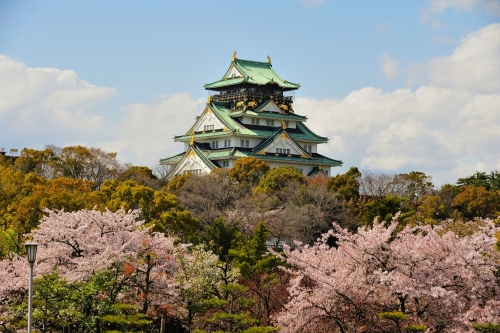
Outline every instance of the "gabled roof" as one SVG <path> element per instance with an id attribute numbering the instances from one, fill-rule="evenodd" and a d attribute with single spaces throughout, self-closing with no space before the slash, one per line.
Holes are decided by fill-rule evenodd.
<path id="1" fill-rule="evenodd" d="M 194 133 L 193 131 L 201 120 L 204 113 L 210 110 L 216 117 L 227 129 L 204 133 L 196 133 L 196 138 L 213 138 L 232 135 L 251 137 L 268 138 L 276 133 L 276 128 L 264 126 L 255 126 L 240 123 L 237 119 L 232 118 L 233 112 L 229 107 L 229 103 L 225 102 L 212 101 L 207 106 L 202 114 L 195 123 L 184 135 L 174 136 L 174 140 L 179 141 L 189 141 Z M 328 138 L 317 135 L 301 122 L 294 118 L 281 119 L 277 116 L 273 119 L 290 120 L 296 121 L 296 129 L 288 129 L 288 133 L 295 141 L 327 142 Z M 291 115 L 281 114 L 280 117 L 293 117 L 292 113 Z M 273 117 L 270 113 L 266 113 L 266 117 Z M 247 113 L 254 111 L 246 110 Z"/>
<path id="2" fill-rule="evenodd" d="M 260 85 L 275 84 L 281 88 L 288 90 L 298 89 L 301 86 L 283 79 L 274 71 L 270 62 L 262 62 L 239 59 L 233 57 L 233 60 L 228 70 L 221 80 L 204 85 L 205 89 L 210 90 L 216 90 L 223 87 L 244 83 L 244 82 L 252 84 Z M 234 78 L 230 74 L 235 74 Z"/>
<path id="3" fill-rule="evenodd" d="M 161 159 L 160 162 L 162 164 L 177 164 L 175 168 L 171 172 L 171 174 L 177 174 L 176 169 L 184 163 L 181 163 L 192 155 L 196 156 L 211 170 L 218 168 L 219 166 L 214 164 L 207 156 L 207 152 L 201 144 L 194 142 L 189 148 L 186 152 L 177 155 L 169 158 Z"/>
<path id="4" fill-rule="evenodd" d="M 209 102 L 205 108 L 200 117 L 198 117 L 196 121 L 191 128 L 187 131 L 185 135 L 191 135 L 194 133 L 194 129 L 198 127 L 198 125 L 202 120 L 204 115 L 210 112 L 212 112 L 219 121 L 229 130 L 236 130 L 241 127 L 229 116 L 230 109 L 227 109 L 227 103 L 223 102 Z"/>
<path id="5" fill-rule="evenodd" d="M 245 110 L 238 110 L 230 113 L 230 117 L 233 118 L 244 116 L 255 118 L 270 119 L 284 120 L 293 121 L 306 121 L 308 117 L 290 113 L 285 113 L 263 112 L 258 112 L 255 110 L 248 110 L 250 109 Z"/>
<path id="6" fill-rule="evenodd" d="M 313 170 L 306 176 L 312 177 L 319 176 L 317 175 L 322 175 L 323 177 L 327 177 L 322 169 L 323 168 L 317 167 L 313 167 Z"/>
<path id="7" fill-rule="evenodd" d="M 272 144 L 274 142 L 278 139 L 282 137 L 285 137 L 288 142 L 289 139 L 292 143 L 292 146 L 299 152 L 302 158 L 306 158 L 310 159 L 311 155 L 306 151 L 289 135 L 285 129 L 281 128 L 272 136 L 255 147 L 253 149 L 255 154 L 259 155 L 262 153 L 266 154 L 265 153 L 265 148 Z"/>
<path id="8" fill-rule="evenodd" d="M 220 166 L 213 161 L 224 159 L 237 159 L 243 157 L 257 157 L 257 158 L 267 162 L 283 163 L 304 164 L 310 165 L 312 164 L 330 166 L 342 166 L 342 161 L 329 158 L 320 154 L 314 153 L 310 154 L 310 158 L 304 158 L 299 155 L 292 155 L 268 153 L 264 155 L 257 154 L 250 149 L 240 148 L 216 149 L 213 150 L 207 149 L 200 144 L 195 142 L 188 150 L 188 151 L 169 158 L 159 160 L 161 164 L 174 164 L 181 165 L 181 162 L 192 153 L 195 154 L 212 170 Z M 316 167 L 309 175 L 315 175 L 320 169 Z M 173 175 L 177 174 L 175 168 L 171 173 Z"/>

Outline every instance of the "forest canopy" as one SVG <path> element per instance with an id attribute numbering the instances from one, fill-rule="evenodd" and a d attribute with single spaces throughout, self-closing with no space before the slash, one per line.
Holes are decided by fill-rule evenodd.
<path id="1" fill-rule="evenodd" d="M 457 179 L 457 183 L 434 187 L 431 176 L 419 171 L 397 174 L 378 173 L 353 167 L 345 173 L 330 177 L 306 177 L 292 167 L 269 168 L 266 163 L 254 158 L 240 158 L 231 169 L 219 168 L 204 176 L 188 174 L 170 177 L 166 168 L 120 164 L 116 154 L 92 147 L 75 146 L 65 147 L 47 146 L 45 150 L 23 149 L 18 156 L 0 156 L 0 332 L 17 332 L 26 326 L 27 286 L 23 241 L 32 240 L 41 243 L 36 266 L 34 304 L 36 329 L 43 332 L 69 330 L 76 332 L 154 332 L 174 330 L 188 332 L 352 332 L 402 332 L 406 331 L 493 332 L 500 329 L 498 276 L 498 228 L 500 209 L 500 171 L 480 172 Z"/>

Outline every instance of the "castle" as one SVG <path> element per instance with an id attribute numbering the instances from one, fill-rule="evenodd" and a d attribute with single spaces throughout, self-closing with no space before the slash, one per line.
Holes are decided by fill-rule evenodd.
<path id="1" fill-rule="evenodd" d="M 317 153 L 317 144 L 326 143 L 329 139 L 316 134 L 305 125 L 307 117 L 295 113 L 293 107 L 293 92 L 301 86 L 283 79 L 274 71 L 269 56 L 266 62 L 251 61 L 236 58 L 235 52 L 228 70 L 220 80 L 204 85 L 205 89 L 211 91 L 205 109 L 192 126 L 185 134 L 173 137 L 176 142 L 184 142 L 184 153 L 160 160 L 161 164 L 173 166 L 169 177 L 186 173 L 205 174 L 216 168 L 231 168 L 237 159 L 243 157 L 255 157 L 268 163 L 271 168 L 282 166 L 291 166 L 297 168 L 303 175 L 312 176 L 319 174 L 326 176 L 331 175 L 331 167 L 342 166 L 342 161 L 332 159 Z"/>

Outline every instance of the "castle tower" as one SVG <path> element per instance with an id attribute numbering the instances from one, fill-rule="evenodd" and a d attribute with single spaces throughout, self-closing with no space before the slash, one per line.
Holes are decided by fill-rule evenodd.
<path id="1" fill-rule="evenodd" d="M 183 135 L 173 137 L 176 142 L 184 142 L 185 148 L 183 153 L 161 160 L 160 163 L 173 166 L 170 176 L 188 173 L 205 174 L 216 168 L 222 167 L 231 168 L 237 159 L 246 156 L 256 157 L 268 163 L 271 168 L 282 166 L 291 166 L 300 170 L 304 175 L 313 176 L 320 173 L 326 176 L 331 176 L 331 167 L 341 166 L 343 162 L 329 158 L 317 153 L 318 144 L 325 143 L 329 140 L 312 132 L 305 124 L 307 117 L 296 114 L 293 108 L 293 93 L 300 85 L 284 80 L 273 70 L 270 57 L 264 62 L 237 59 L 235 51 L 230 65 L 222 79 L 204 86 L 208 90 L 212 92 L 202 113 L 191 128 Z"/>

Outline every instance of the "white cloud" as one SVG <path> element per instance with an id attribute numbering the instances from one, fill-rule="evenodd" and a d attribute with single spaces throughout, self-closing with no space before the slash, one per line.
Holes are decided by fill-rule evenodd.
<path id="1" fill-rule="evenodd" d="M 379 24 L 376 28 L 376 35 L 379 36 L 392 30 L 392 27 L 387 23 L 382 23 L 384 24 Z"/>
<path id="2" fill-rule="evenodd" d="M 445 11 L 450 8 L 463 12 L 471 12 L 477 10 L 482 10 L 491 15 L 495 15 L 500 16 L 500 0 L 430 0 L 429 3 L 430 7 L 429 10 L 433 13 L 441 13 Z"/>
<path id="3" fill-rule="evenodd" d="M 408 89 L 403 89 L 387 92 L 372 88 L 365 88 L 351 93 L 343 99 L 336 100 L 330 99 L 320 100 L 301 98 L 296 99 L 295 111 L 300 114 L 308 114 L 308 125 L 317 133 L 330 136 L 331 140 L 325 147 L 320 148 L 327 156 L 344 160 L 347 167 L 354 165 L 364 169 L 380 170 L 385 172 L 422 171 L 434 176 L 440 182 L 455 182 L 457 178 L 467 175 L 460 172 L 468 167 L 473 171 L 475 167 L 461 162 L 465 155 L 475 165 L 480 162 L 488 169 L 497 168 L 500 158 L 500 114 L 494 110 L 494 105 L 500 105 L 500 94 L 492 95 L 475 95 L 468 93 L 430 86 L 423 86 L 414 92 Z"/>
<path id="4" fill-rule="evenodd" d="M 107 122 L 102 116 L 98 114 L 98 110 L 94 107 L 94 103 L 106 100 L 113 96 L 115 89 L 107 87 L 96 87 L 81 79 L 74 71 L 51 68 L 29 68 L 23 63 L 15 60 L 5 55 L 0 55 L 0 131 L 2 135 L 2 144 L 20 148 L 19 143 L 27 144 L 32 146 L 58 142 L 61 138 L 72 143 L 79 142 L 100 131 L 104 130 Z"/>
<path id="5" fill-rule="evenodd" d="M 308 8 L 316 8 L 323 4 L 327 0 L 298 0 L 301 4 Z"/>
<path id="6" fill-rule="evenodd" d="M 395 60 L 385 54 L 379 58 L 383 73 L 393 81 L 403 72 L 409 81 L 417 87 L 413 90 L 408 88 L 387 92 L 369 87 L 354 91 L 342 99 L 327 99 L 321 100 L 298 98 L 294 106 L 299 114 L 307 114 L 309 126 L 319 134 L 329 136 L 332 140 L 321 150 L 328 156 L 344 160 L 346 167 L 354 165 L 360 168 L 391 172 L 423 171 L 435 177 L 436 183 L 455 182 L 457 178 L 471 174 L 476 170 L 490 170 L 500 168 L 500 115 L 498 108 L 500 101 L 500 24 L 491 24 L 464 37 L 451 55 L 432 59 L 427 64 L 413 64 L 405 68 L 400 68 Z"/>
<path id="7" fill-rule="evenodd" d="M 387 54 L 382 54 L 379 59 L 379 63 L 381 67 L 383 74 L 393 83 L 402 72 L 402 69 L 398 66 L 398 62 L 391 57 Z"/>
<path id="8" fill-rule="evenodd" d="M 496 22 L 469 34 L 461 40 L 459 45 L 450 56 L 431 59 L 427 64 L 413 64 L 408 67 L 407 72 L 407 81 L 409 85 L 420 84 L 429 84 L 452 89 L 456 89 L 481 93 L 494 93 L 500 91 L 500 24 Z"/>
<path id="9" fill-rule="evenodd" d="M 482 11 L 491 16 L 500 16 L 500 0 L 429 0 L 429 6 L 421 10 L 420 15 L 420 21 L 424 24 L 426 24 L 435 29 L 444 27 L 444 24 L 435 17 L 436 15 L 444 12 L 449 9 L 453 9 L 458 12 L 467 12 Z"/>
<path id="10" fill-rule="evenodd" d="M 132 163 L 151 166 L 157 163 L 160 158 L 174 155 L 183 152 L 184 147 L 182 143 L 175 143 L 173 139 L 173 135 L 183 135 L 194 123 L 196 116 L 200 114 L 205 104 L 204 99 L 192 100 L 188 94 L 179 93 L 169 96 L 161 96 L 157 100 L 150 104 L 136 104 L 130 105 L 125 108 L 126 116 L 120 126 L 119 135 L 120 141 L 114 143 L 115 147 L 114 150 L 119 152 L 120 158 Z"/>

